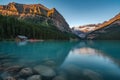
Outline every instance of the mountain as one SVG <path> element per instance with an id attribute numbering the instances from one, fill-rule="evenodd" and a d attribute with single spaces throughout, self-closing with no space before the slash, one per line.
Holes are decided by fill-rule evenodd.
<path id="1" fill-rule="evenodd" d="M 107 21 L 106 21 L 103 23 L 98 25 L 98 26 L 94 31 L 90 32 L 89 33 L 86 37 L 86 39 L 95 39 L 96 41 L 96 39 L 100 40 L 98 39 L 103 40 L 120 40 L 120 35 L 119 37 L 120 31 L 120 14 L 117 15 L 111 19 Z"/>
<path id="2" fill-rule="evenodd" d="M 71 29 L 73 33 L 77 35 L 81 38 L 84 39 L 89 32 L 94 31 L 94 29 L 98 26 L 95 24 L 88 24 L 90 25 L 85 25 L 77 27 L 72 27 L 72 29 Z"/>
<path id="3" fill-rule="evenodd" d="M 95 39 L 100 40 L 120 40 L 120 35 L 119 37 L 120 31 L 120 14 L 117 15 L 109 20 L 102 23 L 89 25 L 80 27 L 78 27 L 78 29 L 75 27 L 74 26 L 73 31 L 78 30 L 80 33 L 81 31 L 83 36 L 84 33 L 84 37 L 80 36 L 81 37 L 84 39 L 88 39 L 97 40 Z M 79 34 L 76 35 L 81 35 L 81 33 Z"/>
<path id="4" fill-rule="evenodd" d="M 95 29 L 97 26 L 97 24 L 87 24 L 89 25 L 85 25 L 77 27 L 72 27 L 72 30 L 77 30 L 85 33 L 95 30 Z"/>
<path id="5" fill-rule="evenodd" d="M 42 22 L 46 23 L 50 22 L 51 23 L 59 29 L 59 30 L 67 32 L 70 32 L 70 30 L 69 26 L 63 17 L 55 8 L 51 9 L 49 9 L 44 6 L 40 4 L 21 4 L 13 2 L 11 3 L 10 3 L 7 5 L 1 5 L 0 8 L 0 14 L 10 16 L 15 16 L 19 18 L 20 19 L 24 19 L 28 21 L 32 21 L 33 23 L 33 21 L 37 23 L 42 23 Z"/>
<path id="6" fill-rule="evenodd" d="M 18 35 L 24 35 L 28 37 L 28 38 L 43 39 L 47 39 L 64 40 L 75 39 L 77 38 L 78 40 L 78 37 L 72 33 L 70 28 L 69 27 L 68 23 L 66 22 L 64 18 L 55 8 L 51 9 L 49 9 L 44 6 L 40 4 L 21 4 L 13 2 L 6 5 L 0 5 L 0 40 L 9 39 L 13 39 Z"/>

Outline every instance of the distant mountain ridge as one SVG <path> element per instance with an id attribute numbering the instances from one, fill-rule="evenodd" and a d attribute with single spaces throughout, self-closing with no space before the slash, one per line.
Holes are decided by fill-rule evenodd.
<path id="1" fill-rule="evenodd" d="M 93 24 L 77 27 L 78 28 L 74 27 L 72 30 L 73 32 L 77 31 L 77 33 L 75 33 L 81 37 L 81 38 L 86 39 L 113 39 L 111 40 L 116 39 L 118 39 L 116 40 L 120 39 L 120 37 L 118 35 L 120 32 L 120 13 L 118 14 L 114 17 L 109 20 L 102 23 L 97 24 Z M 80 36 L 83 35 L 85 36 Z"/>
<path id="2" fill-rule="evenodd" d="M 98 27 L 94 30 L 97 30 L 105 27 L 108 26 L 116 21 L 120 20 L 120 12 L 119 14 L 109 20 L 104 22 L 101 24 L 97 25 Z"/>
<path id="3" fill-rule="evenodd" d="M 0 14 L 10 16 L 15 16 L 20 18 L 18 19 L 27 19 L 27 20 L 31 19 L 35 20 L 40 23 L 41 20 L 41 22 L 43 21 L 47 23 L 48 21 L 50 22 L 58 28 L 59 30 L 67 32 L 70 32 L 70 29 L 68 24 L 64 18 L 55 8 L 51 9 L 49 9 L 46 7 L 40 4 L 21 4 L 13 2 L 11 3 L 10 3 L 7 5 L 0 5 Z M 42 20 L 41 18 L 42 16 Z"/>
<path id="4" fill-rule="evenodd" d="M 119 37 L 120 31 L 120 13 L 111 19 L 107 21 L 106 21 L 103 23 L 99 25 L 98 26 L 94 31 L 90 32 L 89 33 L 88 35 L 87 33 L 86 39 L 95 39 L 100 40 L 98 39 L 103 40 L 120 40 L 120 35 Z"/>

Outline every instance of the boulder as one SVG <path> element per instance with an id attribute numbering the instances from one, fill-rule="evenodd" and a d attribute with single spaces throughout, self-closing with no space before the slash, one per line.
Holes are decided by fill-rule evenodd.
<path id="1" fill-rule="evenodd" d="M 7 76 L 8 77 L 12 75 L 6 71 L 4 72 L 0 75 L 0 77 L 3 79 L 1 80 L 6 80 Z"/>
<path id="2" fill-rule="evenodd" d="M 39 75 L 35 75 L 28 77 L 27 80 L 41 80 L 41 76 Z"/>
<path id="3" fill-rule="evenodd" d="M 83 72 L 83 76 L 84 75 L 90 79 L 91 80 L 103 80 L 102 76 L 98 73 L 94 71 L 87 69 L 86 68 Z"/>
<path id="4" fill-rule="evenodd" d="M 55 72 L 52 68 L 42 65 L 37 65 L 39 66 L 35 66 L 34 69 L 34 70 L 40 74 L 41 75 L 45 77 L 53 77 L 57 74 Z"/>
<path id="5" fill-rule="evenodd" d="M 15 66 L 11 66 L 6 69 L 6 71 L 14 72 L 18 72 L 21 68 L 22 70 L 22 66 L 16 65 Z"/>
<path id="6" fill-rule="evenodd" d="M 19 73 L 19 75 L 24 77 L 29 76 L 33 74 L 33 72 L 31 68 L 23 68 Z"/>
<path id="7" fill-rule="evenodd" d="M 4 79 L 2 80 L 16 80 L 14 77 L 10 76 L 9 76 Z"/>
<path id="8" fill-rule="evenodd" d="M 65 76 L 55 76 L 57 77 L 53 78 L 53 80 L 67 80 Z"/>
<path id="9" fill-rule="evenodd" d="M 54 60 L 50 59 L 46 60 L 43 60 L 43 64 L 47 66 L 49 66 L 49 67 L 54 69 L 56 66 L 56 62 Z"/>
<path id="10" fill-rule="evenodd" d="M 26 80 L 22 78 L 18 78 L 20 79 L 16 79 L 19 80 Z"/>

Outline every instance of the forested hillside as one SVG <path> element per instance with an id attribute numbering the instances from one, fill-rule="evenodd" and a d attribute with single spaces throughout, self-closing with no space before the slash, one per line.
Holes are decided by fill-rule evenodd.
<path id="1" fill-rule="evenodd" d="M 0 15 L 0 40 L 14 39 L 17 35 L 24 35 L 28 37 L 29 38 L 42 39 L 46 40 L 50 39 L 59 40 L 67 40 L 76 38 L 76 36 L 70 33 L 64 32 L 63 32 L 57 29 L 56 27 L 49 23 L 47 24 L 45 23 L 37 24 L 25 21 L 26 20 L 18 20 L 17 18 L 10 16 L 4 16 Z"/>

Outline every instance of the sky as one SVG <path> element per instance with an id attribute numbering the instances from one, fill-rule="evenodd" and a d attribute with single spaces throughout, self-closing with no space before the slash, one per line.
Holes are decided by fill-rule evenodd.
<path id="1" fill-rule="evenodd" d="M 7 4 L 10 2 L 14 2 L 28 4 L 38 4 L 38 3 L 42 4 L 47 7 L 49 8 L 53 8 L 53 7 L 57 9 L 64 17 L 70 26 L 71 27 L 89 24 L 92 24 L 101 23 L 105 21 L 110 19 L 119 13 L 120 13 L 120 0 L 0 0 L 0 5 Z"/>

